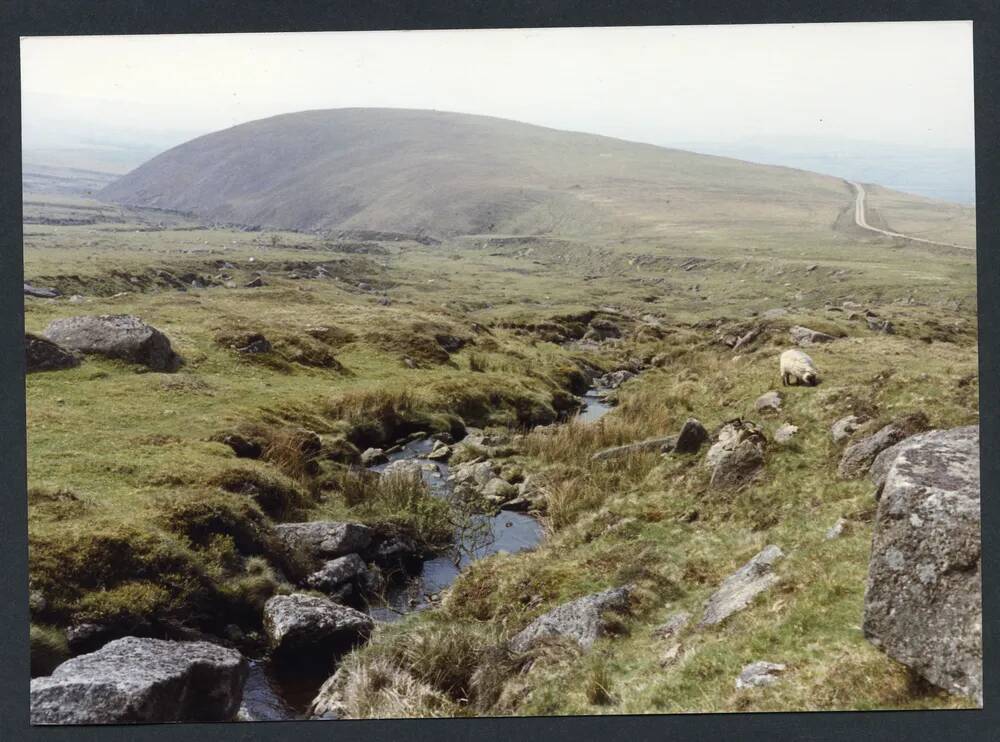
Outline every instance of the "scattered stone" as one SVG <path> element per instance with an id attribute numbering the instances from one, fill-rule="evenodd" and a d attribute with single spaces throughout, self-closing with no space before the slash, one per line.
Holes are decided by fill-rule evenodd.
<path id="1" fill-rule="evenodd" d="M 288 595 L 278 595 L 269 599 L 264 607 L 263 621 L 272 654 L 284 656 L 330 651 L 349 646 L 361 639 L 366 639 L 375 625 L 371 617 L 355 609 L 335 603 L 326 598 L 299 593 Z"/>
<path id="2" fill-rule="evenodd" d="M 639 442 L 612 447 L 594 453 L 591 458 L 592 461 L 604 461 L 628 457 L 632 455 L 650 452 L 660 452 L 665 453 L 674 449 L 678 436 L 667 436 L 644 440 Z"/>
<path id="3" fill-rule="evenodd" d="M 758 397 L 755 403 L 755 410 L 762 411 L 775 412 L 781 410 L 782 398 L 779 392 L 775 391 L 770 391 Z"/>
<path id="4" fill-rule="evenodd" d="M 237 352 L 245 354 L 257 354 L 268 353 L 273 350 L 272 344 L 263 334 L 257 333 L 251 333 L 240 339 L 240 343 L 234 348 Z"/>
<path id="5" fill-rule="evenodd" d="M 266 286 L 266 284 L 260 276 L 258 276 L 245 284 L 245 288 L 257 288 Z"/>
<path id="6" fill-rule="evenodd" d="M 574 640 L 584 649 L 589 649 L 598 638 L 607 632 L 607 622 L 603 614 L 610 611 L 623 612 L 628 608 L 631 586 L 624 586 L 589 595 L 559 606 L 536 619 L 510 640 L 510 648 L 516 652 L 523 652 L 530 648 L 536 641 L 549 637 L 563 637 Z"/>
<path id="7" fill-rule="evenodd" d="M 834 540 L 843 535 L 848 524 L 844 518 L 839 518 L 827 531 L 825 535 L 825 540 Z"/>
<path id="8" fill-rule="evenodd" d="M 673 449 L 675 453 L 681 453 L 685 454 L 696 453 L 709 438 L 709 434 L 700 421 L 694 418 L 689 418 L 685 422 L 678 436 Z"/>
<path id="9" fill-rule="evenodd" d="M 863 439 L 846 448 L 838 466 L 838 476 L 842 479 L 850 479 L 859 477 L 869 470 L 879 453 L 927 427 L 927 417 L 920 412 L 899 419 L 883 427 L 873 435 Z"/>
<path id="10" fill-rule="evenodd" d="M 796 426 L 788 423 L 785 423 L 776 430 L 774 434 L 774 441 L 780 444 L 788 444 L 800 429 Z"/>
<path id="11" fill-rule="evenodd" d="M 60 296 L 60 292 L 54 288 L 36 287 L 27 283 L 23 283 L 23 295 L 38 298 L 55 298 Z"/>
<path id="12" fill-rule="evenodd" d="M 74 294 L 70 296 L 68 301 L 75 304 L 84 302 L 85 300 L 83 296 L 78 294 Z"/>
<path id="13" fill-rule="evenodd" d="M 692 617 L 690 613 L 685 611 L 680 611 L 673 614 L 661 625 L 652 631 L 653 638 L 659 638 L 663 639 L 670 638 L 678 634 L 689 622 Z"/>
<path id="14" fill-rule="evenodd" d="M 113 641 L 95 652 L 71 659 L 58 666 L 51 676 L 31 680 L 30 701 L 31 724 L 97 724 L 231 721 L 237 714 L 249 669 L 247 661 L 236 651 L 205 642 L 182 642 L 129 637 Z"/>
<path id="15" fill-rule="evenodd" d="M 297 551 L 314 562 L 318 563 L 349 554 L 363 551 L 371 544 L 372 536 L 369 528 L 359 523 L 324 521 L 276 524 L 273 532 L 286 549 Z"/>
<path id="16" fill-rule="evenodd" d="M 361 455 L 361 462 L 363 466 L 368 467 L 386 463 L 388 459 L 382 448 L 367 448 Z"/>
<path id="17" fill-rule="evenodd" d="M 831 342 L 836 339 L 834 336 L 807 328 L 802 326 L 793 326 L 789 331 L 789 335 L 794 343 L 801 346 L 809 346 L 818 344 Z"/>
<path id="18" fill-rule="evenodd" d="M 24 340 L 27 373 L 46 371 L 59 370 L 76 367 L 80 364 L 80 358 L 72 352 L 49 340 L 30 333 L 25 333 Z"/>
<path id="19" fill-rule="evenodd" d="M 173 351 L 169 339 L 160 331 L 133 315 L 101 315 L 97 316 L 79 316 L 56 320 L 50 323 L 43 334 L 46 339 L 69 349 L 80 351 L 86 354 L 97 354 L 146 366 L 155 371 L 175 372 L 183 363 L 181 357 Z"/>
<path id="20" fill-rule="evenodd" d="M 982 616 L 979 427 L 973 426 L 929 433 L 901 447 L 887 472 L 876 515 L 867 588 L 865 596 L 863 630 L 869 641 L 937 686 L 982 704 Z"/>
<path id="21" fill-rule="evenodd" d="M 488 482 L 483 489 L 483 495 L 487 498 L 495 501 L 499 503 L 510 501 L 518 495 L 518 488 L 501 478 L 497 477 Z"/>
<path id="22" fill-rule="evenodd" d="M 862 419 L 855 415 L 849 415 L 836 421 L 831 428 L 831 435 L 834 443 L 840 443 L 849 438 L 867 426 L 868 421 Z"/>
<path id="23" fill-rule="evenodd" d="M 412 459 L 399 459 L 392 462 L 385 467 L 382 472 L 383 476 L 397 476 L 417 479 L 422 481 L 422 466 L 419 461 Z"/>
<path id="24" fill-rule="evenodd" d="M 333 593 L 346 584 L 351 583 L 363 588 L 371 582 L 368 567 L 358 554 L 350 554 L 327 562 L 318 570 L 307 577 L 304 583 L 309 587 L 327 593 Z"/>
<path id="25" fill-rule="evenodd" d="M 751 422 L 737 419 L 725 424 L 720 431 L 716 442 L 709 450 L 706 456 L 706 464 L 713 469 L 710 484 L 711 489 L 722 489 L 739 488 L 756 478 L 764 466 L 766 445 L 766 440 L 762 428 Z"/>
<path id="26" fill-rule="evenodd" d="M 660 668 L 666 668 L 675 663 L 680 655 L 681 645 L 680 643 L 673 643 L 664 650 L 660 657 Z"/>
<path id="27" fill-rule="evenodd" d="M 452 456 L 452 448 L 448 445 L 438 440 L 432 451 L 427 454 L 428 459 L 436 461 L 446 461 Z"/>
<path id="28" fill-rule="evenodd" d="M 735 351 L 739 350 L 749 345 L 761 334 L 762 330 L 760 327 L 755 327 L 743 335 L 738 338 L 731 348 Z"/>
<path id="29" fill-rule="evenodd" d="M 756 597 L 774 585 L 779 579 L 773 569 L 775 563 L 785 556 L 782 550 L 774 545 L 769 545 L 736 572 L 726 578 L 707 601 L 703 617 L 700 625 L 705 626 L 719 624 L 730 616 L 748 607 Z"/>
<path id="30" fill-rule="evenodd" d="M 885 334 L 895 334 L 895 328 L 891 321 L 880 319 L 874 316 L 867 316 L 866 319 L 867 324 L 870 330 Z"/>
<path id="31" fill-rule="evenodd" d="M 621 369 L 606 374 L 595 379 L 596 386 L 611 390 L 616 389 L 630 379 L 635 378 L 636 374 L 629 370 L 625 369 Z"/>
<path id="32" fill-rule="evenodd" d="M 787 670 L 784 664 L 761 661 L 756 661 L 744 667 L 735 682 L 735 688 L 740 689 L 769 686 L 778 682 L 780 674 Z"/>

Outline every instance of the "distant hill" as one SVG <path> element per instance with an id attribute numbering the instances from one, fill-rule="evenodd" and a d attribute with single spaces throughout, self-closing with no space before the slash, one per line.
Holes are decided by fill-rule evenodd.
<path id="1" fill-rule="evenodd" d="M 99 198 L 117 203 L 184 211 L 218 222 L 303 230 L 367 229 L 445 236 L 465 234 L 535 234 L 603 236 L 662 235 L 717 229 L 728 224 L 741 233 L 830 230 L 853 204 L 852 190 L 841 179 L 783 167 L 762 165 L 476 115 L 405 109 L 335 109 L 293 113 L 255 121 L 196 138 L 160 154 L 100 191 Z"/>

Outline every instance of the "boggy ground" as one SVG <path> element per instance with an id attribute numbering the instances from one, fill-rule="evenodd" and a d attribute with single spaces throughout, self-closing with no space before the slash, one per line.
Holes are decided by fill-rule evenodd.
<path id="1" fill-rule="evenodd" d="M 53 319 L 79 314 L 134 313 L 165 332 L 187 363 L 175 374 L 161 374 L 90 356 L 76 368 L 27 377 L 33 672 L 46 673 L 66 652 L 64 629 L 88 622 L 179 636 L 194 631 L 241 636 L 252 647 L 263 603 L 297 567 L 274 546 L 270 525 L 283 520 L 350 519 L 408 532 L 432 550 L 450 534 L 446 509 L 421 491 L 356 486 L 344 472 L 359 451 L 417 430 L 460 433 L 464 425 L 501 426 L 526 433 L 518 452 L 524 468 L 547 474 L 546 541 L 532 553 L 493 556 L 470 567 L 434 608 L 382 629 L 346 661 L 348 716 L 368 716 L 953 707 L 964 703 L 922 685 L 862 639 L 860 624 L 874 502 L 868 480 L 838 481 L 830 424 L 853 411 L 883 420 L 922 410 L 935 428 L 967 424 L 978 418 L 974 254 L 905 246 L 835 230 L 824 236 L 742 234 L 710 227 L 685 236 L 683 248 L 646 241 L 599 244 L 516 238 L 468 238 L 430 245 L 204 228 L 175 215 L 75 208 L 94 204 L 62 201 L 54 224 L 37 202 L 25 238 L 25 280 L 65 292 L 54 300 L 26 299 L 26 329 L 38 333 Z M 643 454 L 612 463 L 592 463 L 590 454 L 610 445 L 673 433 L 692 415 L 711 429 L 738 415 L 760 422 L 770 434 L 785 421 L 800 428 L 790 445 L 771 444 L 761 481 L 736 492 L 711 491 L 702 455 Z M 526 657 L 510 656 L 499 647 L 533 618 L 566 600 L 625 582 L 638 585 L 630 612 L 586 654 L 554 641 Z M 748 610 L 713 628 L 684 630 L 674 657 L 662 661 L 673 643 L 651 637 L 651 630 L 678 609 L 695 615 L 719 581 L 768 544 L 778 544 L 788 556 L 776 568 L 781 582 Z M 619 389 L 619 407 L 596 425 L 566 425 L 554 434 L 530 431 L 572 409 L 589 373 L 659 356 L 659 364 Z M 822 373 L 821 386 L 780 388 L 777 359 L 795 323 L 833 334 L 840 339 L 808 350 Z M 732 680 L 755 659 L 786 663 L 788 670 L 774 687 L 736 691 Z M 854 300 L 896 324 L 894 336 L 871 331 L 864 319 L 828 309 Z M 238 459 L 219 436 L 235 430 L 262 442 L 261 460 Z M 593 344 L 576 342 L 595 316 L 617 323 L 623 338 Z M 718 339 L 758 325 L 765 330 L 750 347 L 734 352 Z M 754 399 L 769 390 L 782 389 L 784 408 L 770 416 L 754 411 Z M 268 339 L 271 351 L 251 355 L 235 350 L 256 333 Z M 826 530 L 843 516 L 846 535 L 826 541 Z M 320 450 L 301 445 L 303 428 L 320 436 Z M 244 289 L 260 272 L 265 286 Z M 107 224 L 89 219 L 114 212 Z"/>

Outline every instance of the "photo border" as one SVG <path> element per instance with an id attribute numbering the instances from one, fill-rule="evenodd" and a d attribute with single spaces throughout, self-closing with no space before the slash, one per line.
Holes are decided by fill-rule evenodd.
<path id="1" fill-rule="evenodd" d="M 340 3 L 303 0 L 218 0 L 210 6 L 201 0 L 5 0 L 0 9 L 0 246 L 0 467 L 0 698 L 0 740 L 288 740 L 398 740 L 540 738 L 555 742 L 625 738 L 643 740 L 731 737 L 740 740 L 806 739 L 811 740 L 984 740 L 1000 729 L 996 629 L 1000 606 L 1000 496 L 1000 457 L 982 457 L 982 565 L 984 624 L 984 710 L 807 712 L 341 721 L 332 729 L 324 723 L 302 722 L 40 727 L 28 726 L 29 645 L 28 641 L 27 522 L 23 332 L 22 255 L 19 48 L 19 36 L 62 35 L 366 30 L 833 22 L 907 20 L 973 20 L 976 111 L 976 183 L 977 209 L 977 260 L 980 380 L 995 378 L 1000 368 L 1000 230 L 995 205 L 1000 202 L 1000 164 L 997 89 L 1000 78 L 1000 31 L 995 0 L 908 0 L 905 5 L 889 0 L 742 0 L 581 2 L 577 1 L 481 0 L 416 3 L 354 0 Z M 1000 385 L 979 384 L 982 451 L 1000 448 Z"/>

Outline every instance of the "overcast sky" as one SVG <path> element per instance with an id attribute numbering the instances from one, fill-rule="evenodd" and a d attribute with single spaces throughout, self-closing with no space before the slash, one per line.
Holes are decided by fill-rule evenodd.
<path id="1" fill-rule="evenodd" d="M 305 109 L 363 106 L 412 107 L 485 114 L 664 145 L 694 141 L 736 141 L 756 138 L 854 140 L 922 147 L 971 147 L 973 143 L 973 95 L 971 22 L 900 23 L 505 30 L 73 37 L 43 37 L 22 39 L 22 79 L 25 146 L 35 137 L 119 130 L 141 137 L 158 133 L 181 139 L 269 115 Z"/>

